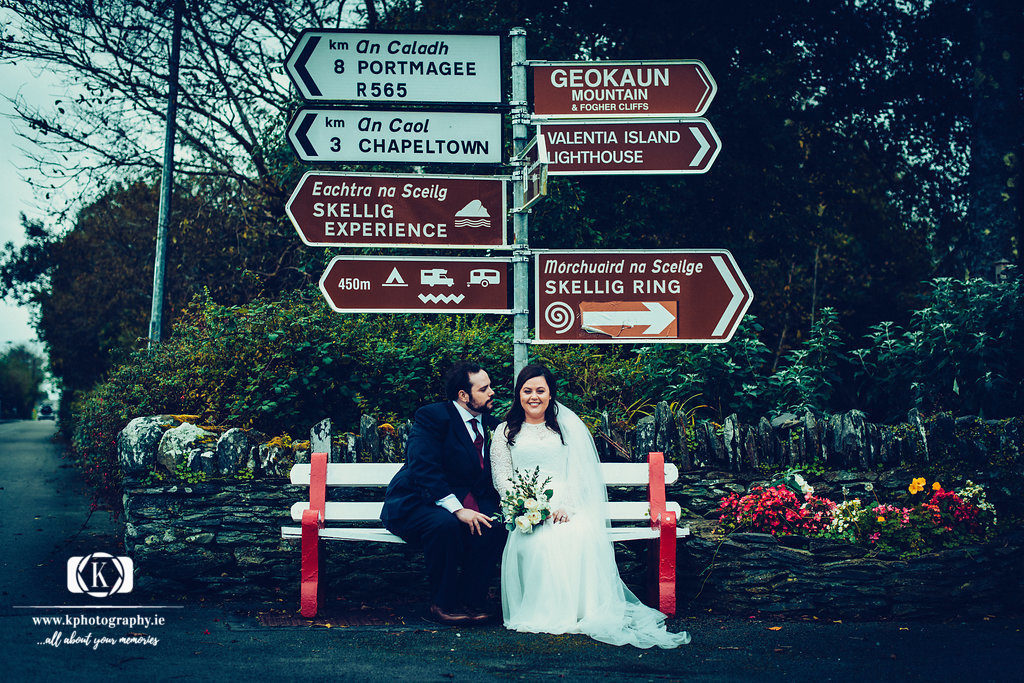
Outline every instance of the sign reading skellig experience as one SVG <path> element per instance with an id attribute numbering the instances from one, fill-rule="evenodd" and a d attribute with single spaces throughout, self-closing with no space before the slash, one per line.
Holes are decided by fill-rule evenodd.
<path id="1" fill-rule="evenodd" d="M 491 248 L 506 246 L 506 178 L 499 176 L 460 176 L 409 174 L 375 174 L 311 172 L 305 174 L 286 205 L 286 212 L 305 244 L 310 246 Z"/>

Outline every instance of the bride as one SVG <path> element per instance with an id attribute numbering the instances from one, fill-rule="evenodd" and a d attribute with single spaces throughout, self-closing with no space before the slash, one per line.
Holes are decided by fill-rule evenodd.
<path id="1" fill-rule="evenodd" d="M 491 452 L 492 479 L 500 497 L 510 489 L 513 471 L 532 472 L 539 465 L 541 482 L 550 477 L 548 488 L 555 492 L 549 504 L 553 512 L 549 519 L 526 534 L 517 529 L 509 534 L 501 562 L 501 590 L 504 625 L 512 631 L 555 633 L 582 633 L 609 644 L 670 648 L 691 642 L 688 633 L 669 634 L 664 626 L 665 615 L 642 604 L 624 585 L 618 574 L 613 547 L 606 531 L 608 525 L 607 496 L 592 435 L 576 414 L 556 401 L 556 381 L 550 370 L 541 365 L 527 365 L 516 380 L 516 397 L 505 421 L 494 430 Z"/>

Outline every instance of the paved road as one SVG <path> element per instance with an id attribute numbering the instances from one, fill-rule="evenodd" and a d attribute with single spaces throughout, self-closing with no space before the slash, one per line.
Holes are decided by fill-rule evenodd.
<path id="1" fill-rule="evenodd" d="M 437 681 L 558 680 L 839 681 L 1021 681 L 1024 650 L 1023 621 L 1006 619 L 969 623 L 847 623 L 762 620 L 710 615 L 685 615 L 673 625 L 691 631 L 693 644 L 673 651 L 647 651 L 603 645 L 583 637 L 514 634 L 497 625 L 471 630 L 434 627 L 423 622 L 347 627 L 321 625 L 266 626 L 258 611 L 214 605 L 153 605 L 153 601 L 123 595 L 102 599 L 68 593 L 65 578 L 67 557 L 101 550 L 116 553 L 116 527 L 106 514 L 88 515 L 88 499 L 74 470 L 61 460 L 59 448 L 50 441 L 53 423 L 14 422 L 0 425 L 0 520 L 4 552 L 0 565 L 3 595 L 0 604 L 0 643 L 5 680 L 133 681 L 138 680 L 218 680 L 256 677 L 270 681 L 306 678 L 351 681 Z M 165 623 L 105 626 L 99 621 L 113 618 L 164 618 Z M 44 624 L 43 618 L 90 619 L 92 623 Z M 136 643 L 105 642 L 122 638 L 135 638 Z"/>

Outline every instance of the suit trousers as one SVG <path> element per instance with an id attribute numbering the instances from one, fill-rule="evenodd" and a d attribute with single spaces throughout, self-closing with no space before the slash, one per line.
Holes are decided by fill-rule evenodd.
<path id="1" fill-rule="evenodd" d="M 412 544 L 420 545 L 423 549 L 434 604 L 445 610 L 455 610 L 461 602 L 477 609 L 485 605 L 488 587 L 495 576 L 507 536 L 507 531 L 500 522 L 493 522 L 490 529 L 483 527 L 483 535 L 473 535 L 468 525 L 462 522 L 451 512 L 436 505 L 421 505 L 399 524 L 393 523 L 390 530 Z M 494 511 L 484 511 L 490 515 Z"/>

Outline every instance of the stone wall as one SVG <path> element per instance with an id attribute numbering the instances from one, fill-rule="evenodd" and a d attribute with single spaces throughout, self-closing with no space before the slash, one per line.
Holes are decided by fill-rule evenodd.
<path id="1" fill-rule="evenodd" d="M 988 543 L 966 546 L 904 560 L 895 555 L 870 555 L 866 549 L 855 546 L 796 537 L 776 538 L 767 534 L 735 533 L 719 541 L 700 531 L 686 543 L 680 556 L 679 597 L 693 608 L 710 608 L 720 612 L 812 614 L 842 618 L 927 618 L 980 617 L 1020 612 L 1024 606 L 1024 531 L 1011 531 Z"/>
<path id="2" fill-rule="evenodd" d="M 840 501 L 845 495 L 870 500 L 869 485 L 883 502 L 925 468 L 950 459 L 975 468 L 974 480 L 985 484 L 1001 515 L 1024 516 L 1021 506 L 1020 420 L 986 423 L 975 420 L 934 419 L 893 429 L 869 424 L 857 412 L 822 421 L 810 413 L 774 424 L 763 419 L 756 428 L 729 420 L 688 434 L 668 413 L 665 405 L 624 439 L 637 454 L 660 449 L 681 466 L 680 480 L 667 491 L 684 509 L 683 522 L 692 525 L 695 536 L 680 545 L 678 597 L 680 610 L 710 608 L 725 611 L 817 612 L 849 617 L 993 614 L 1019 608 L 1024 574 L 1024 538 L 1014 529 L 988 544 L 908 560 L 868 555 L 863 548 L 795 539 L 781 540 L 758 534 L 734 534 L 724 541 L 711 536 L 719 498 L 764 482 L 769 468 L 815 462 L 819 475 L 807 477 L 817 493 Z M 286 476 L 293 462 L 308 461 L 308 452 L 330 449 L 332 462 L 399 460 L 409 425 L 381 426 L 365 417 L 359 433 L 330 437 L 330 425 L 316 425 L 309 443 L 297 444 L 249 432 L 197 426 L 170 415 L 134 419 L 118 437 L 118 452 L 125 478 L 124 517 L 126 549 L 137 565 L 136 586 L 141 594 L 199 599 L 229 599 L 294 608 L 298 601 L 300 545 L 280 538 L 280 526 L 291 525 L 290 504 L 308 497 L 308 488 L 289 485 Z M 323 598 L 371 602 L 387 599 L 427 600 L 421 557 L 404 545 L 342 542 L 321 545 Z M 617 545 L 623 576 L 636 585 L 644 576 L 643 543 Z M 331 489 L 334 500 L 354 496 L 356 492 Z M 359 495 L 383 496 L 380 489 Z"/>
<path id="3" fill-rule="evenodd" d="M 308 498 L 308 487 L 290 485 L 284 480 L 251 482 L 180 484 L 158 487 L 127 487 L 124 496 L 125 551 L 136 563 L 136 591 L 144 595 L 208 600 L 225 599 L 269 605 L 279 601 L 288 609 L 298 604 L 300 565 L 300 542 L 281 539 L 281 526 L 299 526 L 289 518 L 290 505 Z M 375 596 L 404 591 L 409 597 L 425 595 L 424 569 L 419 555 L 400 544 L 338 542 L 321 544 L 322 595 L 326 599 L 343 598 L 347 600 L 372 601 Z"/>

